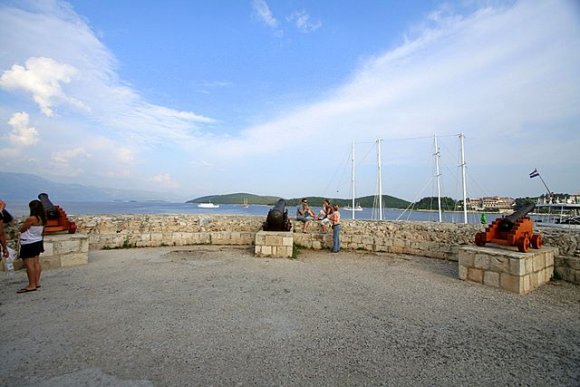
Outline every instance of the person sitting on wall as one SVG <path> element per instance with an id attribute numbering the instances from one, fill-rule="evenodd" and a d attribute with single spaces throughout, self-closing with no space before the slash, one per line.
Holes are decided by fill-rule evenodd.
<path id="1" fill-rule="evenodd" d="M 313 211 L 309 206 L 306 198 L 303 198 L 300 205 L 297 207 L 297 211 L 296 220 L 303 222 L 303 227 L 302 232 L 306 232 L 307 225 L 313 220 L 315 220 L 315 215 Z"/>
<path id="2" fill-rule="evenodd" d="M 331 220 L 330 222 L 329 215 L 332 213 L 333 209 L 328 199 L 324 199 L 323 202 L 323 206 L 319 213 L 317 218 L 320 222 L 323 234 L 324 233 L 326 233 L 331 225 Z"/>

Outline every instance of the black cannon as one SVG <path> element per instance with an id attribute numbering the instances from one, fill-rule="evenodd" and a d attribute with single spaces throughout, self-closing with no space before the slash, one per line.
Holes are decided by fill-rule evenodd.
<path id="1" fill-rule="evenodd" d="M 525 217 L 536 207 L 534 203 L 523 206 L 519 209 L 513 213 L 503 218 L 501 224 L 503 230 L 511 229 L 517 222 L 519 220 Z"/>
<path id="2" fill-rule="evenodd" d="M 41 202 L 44 208 L 47 218 L 47 224 L 45 225 L 44 232 L 47 234 L 64 231 L 73 234 L 76 232 L 77 228 L 76 224 L 68 219 L 66 212 L 62 208 L 57 205 L 53 205 L 46 193 L 42 193 L 38 195 L 38 198 Z"/>
<path id="3" fill-rule="evenodd" d="M 286 203 L 284 199 L 279 199 L 273 208 L 268 212 L 266 222 L 264 222 L 262 227 L 264 231 L 291 231 L 292 226 L 287 214 Z"/>
<path id="4" fill-rule="evenodd" d="M 50 200 L 47 193 L 39 193 L 38 198 L 41 202 L 45 211 L 47 219 L 51 220 L 55 220 L 58 219 L 58 212 L 56 208 Z"/>

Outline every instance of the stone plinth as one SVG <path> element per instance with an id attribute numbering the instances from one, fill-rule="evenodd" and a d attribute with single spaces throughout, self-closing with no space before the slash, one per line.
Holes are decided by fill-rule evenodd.
<path id="1" fill-rule="evenodd" d="M 259 257 L 268 257 L 291 258 L 293 254 L 293 232 L 287 232 L 260 231 L 256 233 L 255 240 L 255 255 Z"/>
<path id="2" fill-rule="evenodd" d="M 496 247 L 463 247 L 458 250 L 458 266 L 460 279 L 499 288 L 520 294 L 529 293 L 550 280 L 554 271 L 554 257 L 557 249 L 553 248 L 532 249 L 527 253 L 519 253 L 517 249 L 504 246 Z"/>
<path id="3" fill-rule="evenodd" d="M 44 236 L 44 246 L 45 252 L 40 255 L 40 261 L 43 269 L 48 269 L 88 264 L 88 258 L 89 243 L 87 234 L 54 234 Z"/>

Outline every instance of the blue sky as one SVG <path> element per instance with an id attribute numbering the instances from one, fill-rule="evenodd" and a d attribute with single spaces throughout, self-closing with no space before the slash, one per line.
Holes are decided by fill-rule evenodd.
<path id="1" fill-rule="evenodd" d="M 545 192 L 540 180 L 527 177 L 535 167 L 554 192 L 580 193 L 580 6 L 575 1 L 298 1 L 294 0 L 200 1 L 5 1 L 0 2 L 0 153 L 0 170 L 33 173 L 60 182 L 161 192 L 160 197 L 188 199 L 203 195 L 242 192 L 289 197 L 311 196 L 350 197 L 350 148 L 356 143 L 357 196 L 372 195 L 377 191 L 375 139 L 381 138 L 383 192 L 412 201 L 434 194 L 434 134 L 438 137 L 443 195 L 461 198 L 458 133 L 464 132 L 469 196 L 536 196 Z"/>

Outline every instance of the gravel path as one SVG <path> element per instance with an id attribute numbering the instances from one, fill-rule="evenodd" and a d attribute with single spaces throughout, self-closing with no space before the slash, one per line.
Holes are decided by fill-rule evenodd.
<path id="1" fill-rule="evenodd" d="M 254 258 L 250 249 L 209 246 L 194 247 L 91 251 L 88 265 L 44 272 L 41 290 L 26 294 L 15 294 L 25 282 L 25 272 L 1 279 L 0 317 L 2 332 L 0 340 L 0 384 L 45 386 L 256 385 L 494 385 L 580 385 L 580 287 L 555 281 L 528 295 L 518 295 L 457 280 L 457 263 L 416 257 L 348 252 L 337 254 L 303 250 L 297 260 Z"/>

